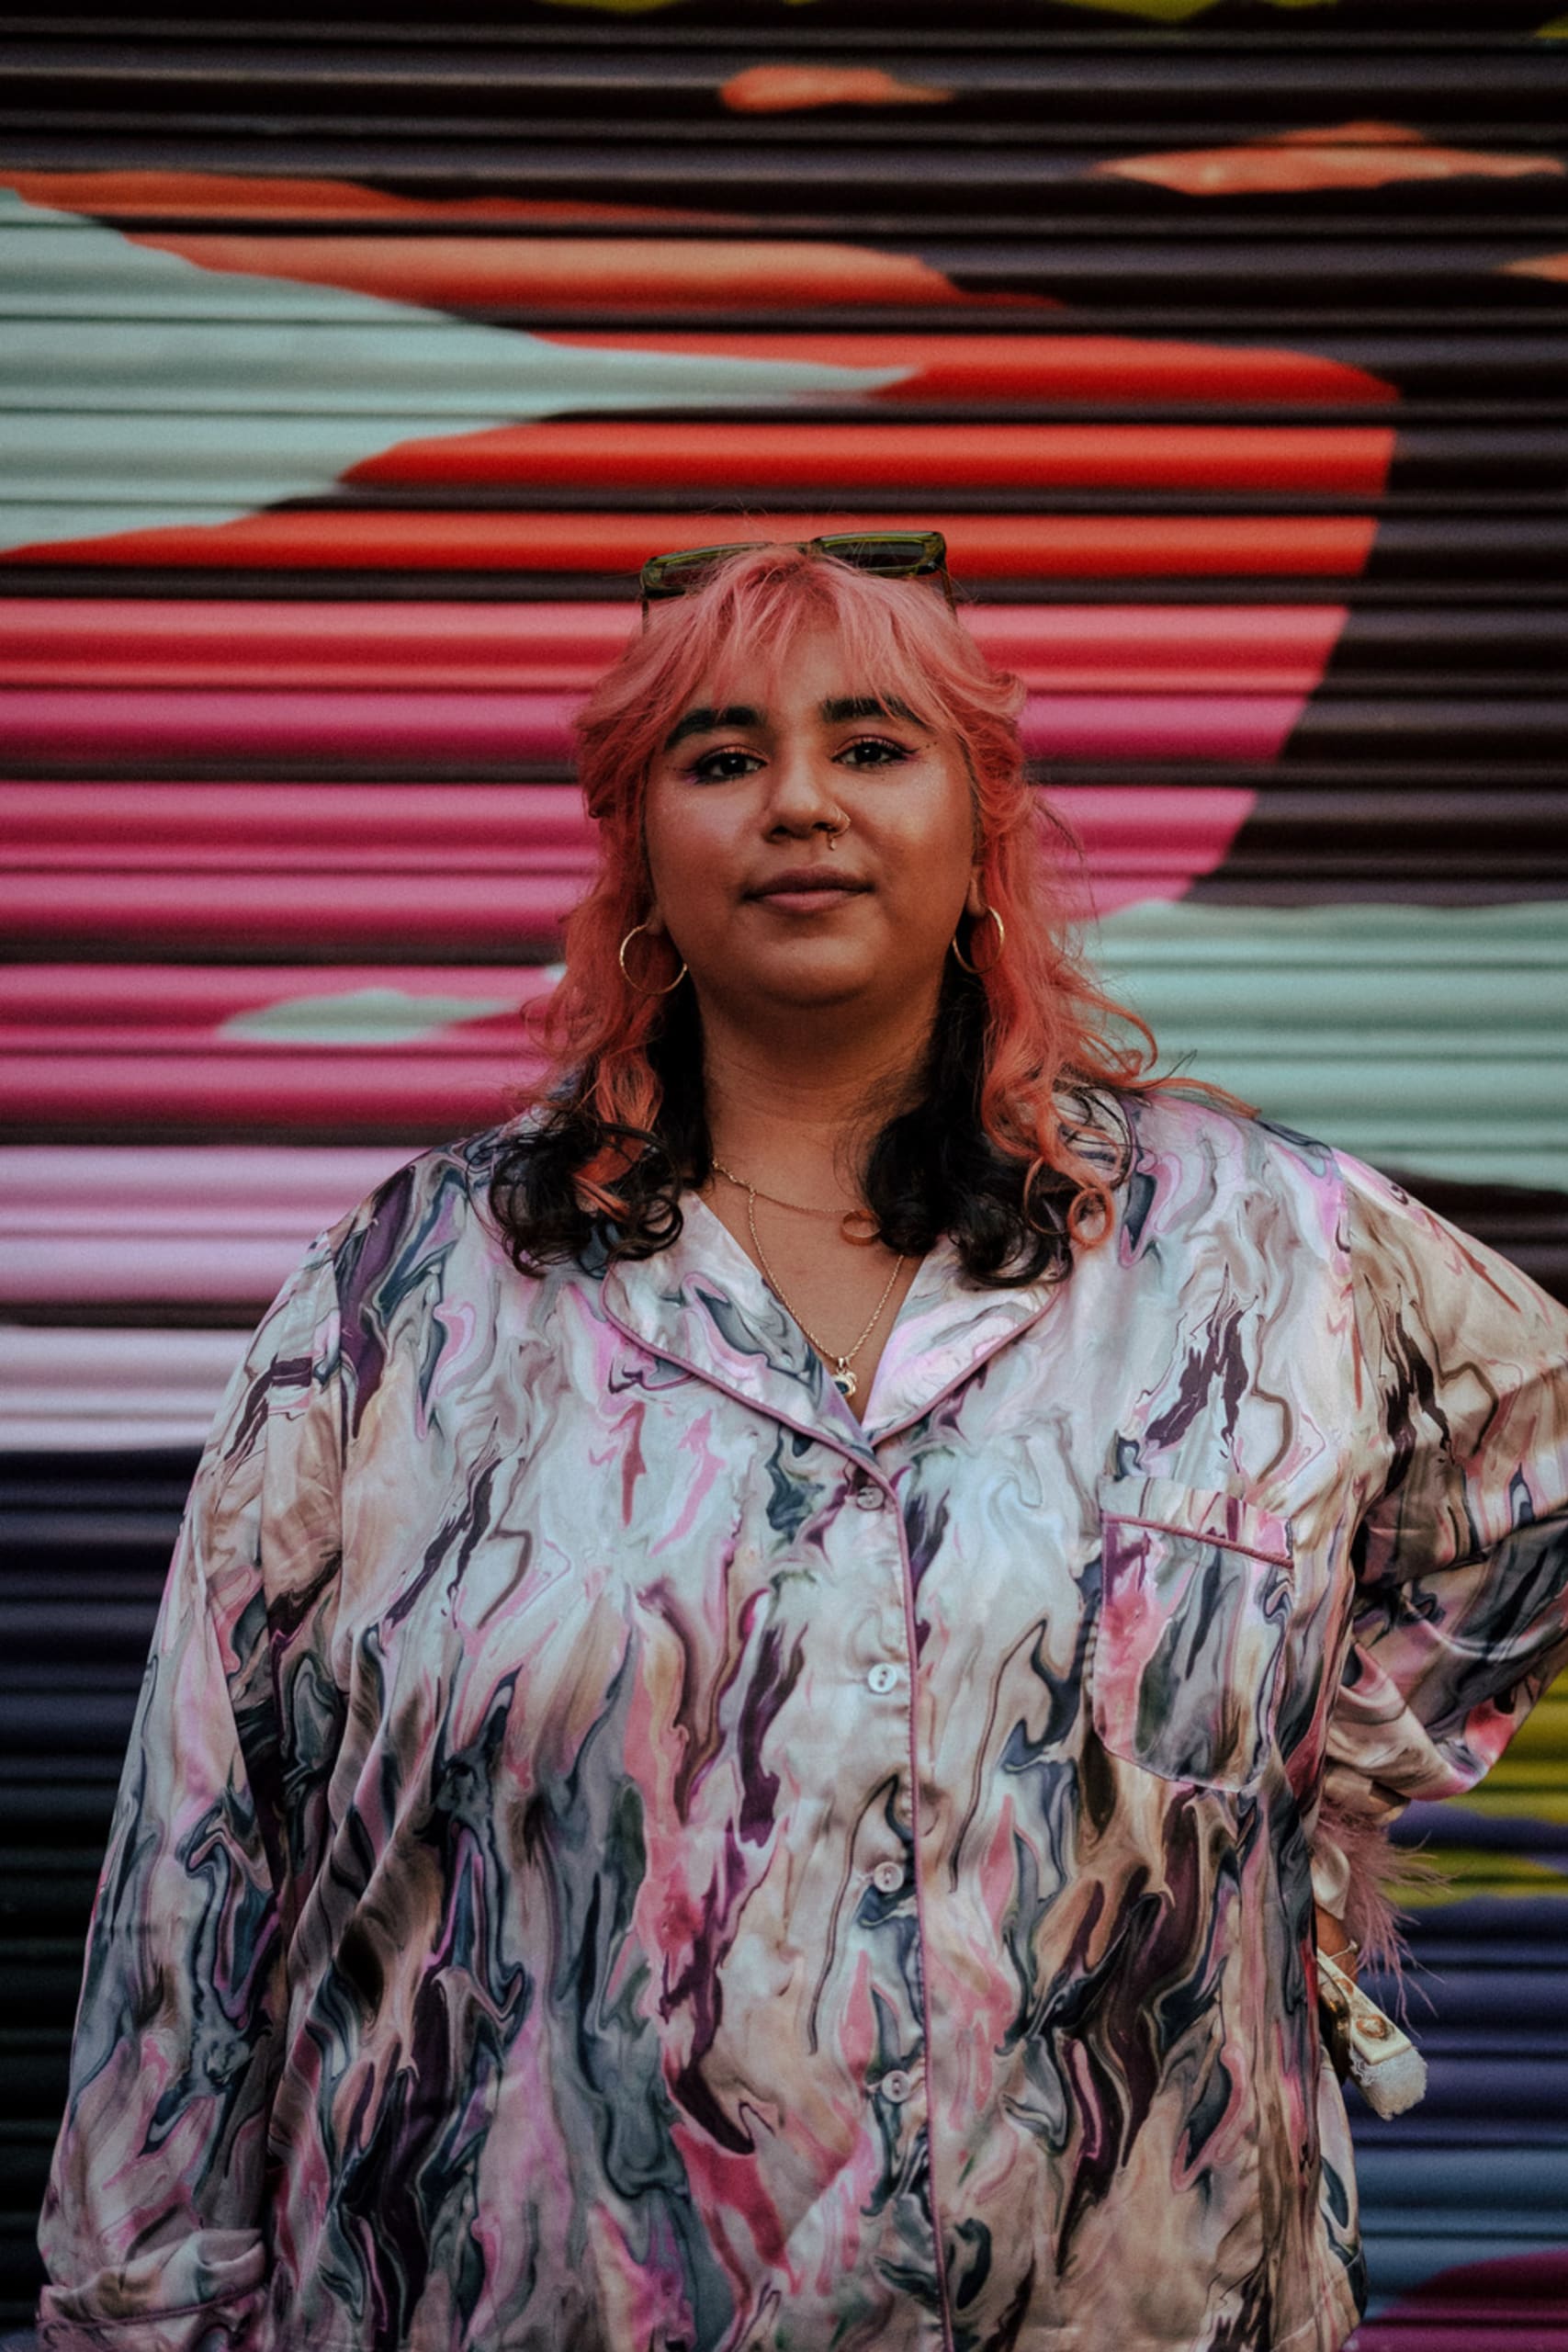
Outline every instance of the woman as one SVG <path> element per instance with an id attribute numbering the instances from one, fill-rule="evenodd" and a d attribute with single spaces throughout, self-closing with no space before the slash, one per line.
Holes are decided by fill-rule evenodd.
<path id="1" fill-rule="evenodd" d="M 316 1243 L 261 1326 L 203 1458 L 165 1596 L 93 1924 L 66 2114 L 42 2223 L 49 2345 L 514 2352 L 902 2351 L 1191 2352 L 1340 2346 L 1365 2301 L 1346 2110 L 1319 2033 L 1314 1952 L 1388 1941 L 1375 1849 L 1402 1803 L 1472 1787 L 1568 1654 L 1565 1318 L 1518 1273 L 1354 1160 L 1146 1078 L 1144 1046 L 1072 958 L 1019 752 L 1016 684 L 992 674 L 942 595 L 940 542 L 745 550 L 649 567 L 644 632 L 591 699 L 581 763 L 604 866 L 570 928 L 548 1077 L 521 1122 L 418 1159 Z"/>

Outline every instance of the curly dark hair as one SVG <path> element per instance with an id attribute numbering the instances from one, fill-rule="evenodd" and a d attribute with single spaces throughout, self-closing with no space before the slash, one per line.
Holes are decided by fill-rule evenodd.
<path id="1" fill-rule="evenodd" d="M 946 1233 L 971 1277 L 988 1286 L 1013 1286 L 1069 1272 L 1073 1240 L 1083 1238 L 1076 1211 L 1093 1199 L 1079 1178 L 1040 1163 L 1022 1184 L 1019 1159 L 995 1147 L 981 1117 L 987 1009 L 982 981 L 950 964 L 929 1046 L 918 1100 L 886 1120 L 868 1148 L 861 1185 L 879 1240 L 902 1256 L 921 1257 Z M 491 1167 L 491 1201 L 514 1262 L 525 1272 L 590 1256 L 647 1258 L 671 1244 L 683 1229 L 679 1194 L 705 1182 L 714 1166 L 703 1087 L 701 1021 L 694 993 L 683 984 L 647 1052 L 660 1086 L 660 1114 L 649 1128 L 630 1128 L 600 1116 L 587 1079 L 537 1109 L 530 1125 L 504 1141 Z M 1122 1181 L 1131 1153 L 1127 1127 L 1115 1093 L 1064 1072 L 1061 1090 L 1081 1154 L 1097 1164 L 1108 1186 Z M 615 1186 L 623 1207 L 615 1216 L 582 1199 L 580 1172 L 610 1150 L 626 1163 Z"/>

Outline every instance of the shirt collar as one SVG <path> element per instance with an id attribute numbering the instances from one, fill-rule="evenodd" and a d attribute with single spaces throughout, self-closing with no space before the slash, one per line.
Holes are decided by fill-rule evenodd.
<path id="1" fill-rule="evenodd" d="M 868 1459 L 876 1443 L 915 1420 L 1045 1312 L 1060 1285 L 1046 1280 L 1003 1291 L 988 1289 L 969 1278 L 952 1242 L 943 1236 L 921 1262 L 897 1317 L 876 1373 L 863 1423 L 857 1420 L 834 1385 L 828 1369 L 735 1238 L 699 1196 L 682 1194 L 683 1231 L 671 1245 L 646 1260 L 612 1261 L 602 1279 L 604 1309 L 615 1325 L 659 1354 L 775 1418 L 860 1459 Z"/>

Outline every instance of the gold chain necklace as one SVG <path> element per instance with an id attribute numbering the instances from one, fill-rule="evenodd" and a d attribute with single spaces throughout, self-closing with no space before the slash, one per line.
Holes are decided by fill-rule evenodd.
<path id="1" fill-rule="evenodd" d="M 759 1235 L 755 1216 L 755 1202 L 759 1196 L 801 1214 L 818 1216 L 838 1215 L 838 1212 L 810 1209 L 762 1192 L 715 1159 L 711 1162 L 716 1173 L 748 1194 L 748 1229 L 764 1277 L 818 1353 L 831 1363 L 833 1383 L 847 1399 L 855 1396 L 859 1383 L 851 1364 L 879 1322 L 905 1260 L 897 1255 L 885 1288 L 860 1336 L 847 1351 L 838 1352 L 817 1337 L 790 1301 L 769 1261 Z"/>
<path id="2" fill-rule="evenodd" d="M 715 1171 L 739 1189 L 794 1212 L 821 1218 L 841 1218 L 858 1212 L 818 1208 L 788 1201 L 757 1187 L 739 1178 L 724 1164 L 714 1159 L 711 1163 Z"/>

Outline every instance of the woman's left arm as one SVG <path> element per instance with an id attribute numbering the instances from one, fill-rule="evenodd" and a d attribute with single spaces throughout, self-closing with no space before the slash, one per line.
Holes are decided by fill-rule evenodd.
<path id="1" fill-rule="evenodd" d="M 1387 1828 L 1410 1801 L 1458 1797 L 1479 1783 L 1568 1658 L 1568 1315 L 1503 1258 L 1410 1199 L 1397 1185 L 1342 1156 L 1354 1306 L 1365 1413 L 1374 1419 L 1384 1465 L 1356 1533 L 1353 1637 L 1328 1724 L 1325 1800 L 1312 1840 L 1318 1904 L 1372 1951 L 1390 1952 L 1393 1915 L 1380 1884 Z"/>

